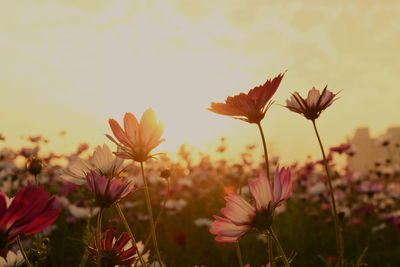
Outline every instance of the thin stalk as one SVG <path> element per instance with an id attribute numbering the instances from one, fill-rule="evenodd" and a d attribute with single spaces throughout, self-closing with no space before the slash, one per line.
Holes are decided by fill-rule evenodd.
<path id="1" fill-rule="evenodd" d="M 88 251 L 89 250 L 85 249 L 84 253 L 81 259 L 81 263 L 80 261 L 79 267 L 85 267 L 86 265 L 87 260 L 89 255 L 88 256 Z M 91 208 L 90 213 L 90 214 L 88 218 L 85 230 L 88 234 L 89 232 L 91 219 L 93 211 Z"/>
<path id="2" fill-rule="evenodd" d="M 115 209 L 116 209 L 124 225 L 126 230 L 130 236 L 133 244 L 137 249 L 137 243 L 131 230 L 125 216 L 124 215 L 120 207 L 119 203 L 116 203 L 115 205 Z M 146 267 L 146 265 L 142 257 L 142 255 L 140 251 L 138 249 L 136 252 L 139 258 L 140 262 L 143 267 Z"/>
<path id="3" fill-rule="evenodd" d="M 277 237 L 272 228 L 271 226 L 269 229 L 269 231 L 272 237 L 276 243 L 279 251 L 282 256 L 284 261 L 284 265 L 287 267 L 291 266 L 290 265 L 290 264 L 282 247 Z"/>
<path id="4" fill-rule="evenodd" d="M 268 155 L 265 137 L 263 131 L 260 121 L 257 125 L 259 129 L 263 145 L 264 155 L 267 172 L 267 176 L 270 181 L 269 164 Z M 271 267 L 273 267 L 273 244 L 271 239 L 268 235 L 268 256 L 270 260 Z"/>
<path id="5" fill-rule="evenodd" d="M 25 263 L 28 267 L 32 267 L 32 265 L 29 260 L 26 253 L 21 241 L 19 235 L 17 238 L 17 242 L 20 250 L 22 254 L 25 261 Z"/>
<path id="6" fill-rule="evenodd" d="M 144 189 L 149 217 L 150 224 L 151 228 L 153 243 L 156 253 L 157 257 L 160 267 L 162 267 L 162 263 L 159 251 L 156 235 L 154 222 L 153 217 L 152 209 L 151 204 L 150 196 L 148 188 L 147 179 L 144 173 L 144 169 L 143 162 L 140 162 L 142 175 L 144 185 Z"/>
<path id="7" fill-rule="evenodd" d="M 343 237 L 342 233 L 340 229 L 340 228 L 336 206 L 332 183 L 329 170 L 328 164 L 323 146 L 316 125 L 315 120 L 312 120 L 313 126 L 320 146 L 323 157 L 324 164 L 327 176 L 332 206 L 332 210 L 335 227 L 336 240 L 337 246 L 337 251 L 339 263 L 339 266 L 342 267 L 344 266 L 344 256 Z"/>
<path id="8" fill-rule="evenodd" d="M 265 138 L 262 127 L 261 128 L 261 123 L 259 123 L 261 122 L 257 123 L 257 125 L 259 129 L 261 136 L 263 144 L 264 154 L 265 160 L 267 171 L 267 176 L 270 181 L 269 163 L 267 149 Z"/>
<path id="9" fill-rule="evenodd" d="M 38 177 L 37 179 L 37 174 L 35 174 L 34 177 L 35 181 L 35 185 L 38 186 L 39 186 Z"/>
<path id="10" fill-rule="evenodd" d="M 100 267 L 101 267 L 101 258 L 102 250 L 101 243 L 102 245 L 101 232 L 101 225 L 103 209 L 101 207 L 98 214 L 97 223 L 97 250 L 98 254 L 97 259 L 97 266 Z"/>
<path id="11" fill-rule="evenodd" d="M 273 239 L 269 236 L 267 236 L 268 244 L 268 254 L 270 265 L 270 267 L 273 267 L 274 265 L 273 247 L 273 241 L 272 243 Z"/>
<path id="12" fill-rule="evenodd" d="M 161 219 L 161 215 L 162 215 L 165 209 L 167 200 L 170 193 L 170 183 L 168 178 L 167 180 L 167 194 L 165 198 L 162 206 L 160 212 L 159 212 L 155 221 L 155 228 L 157 229 L 158 224 Z M 151 234 L 147 236 L 143 251 L 144 251 L 148 244 L 150 240 Z"/>
<path id="13" fill-rule="evenodd" d="M 242 267 L 244 266 L 243 263 L 241 252 L 240 248 L 239 241 L 236 241 L 235 245 L 236 249 L 236 253 L 238 258 L 239 266 Z"/>

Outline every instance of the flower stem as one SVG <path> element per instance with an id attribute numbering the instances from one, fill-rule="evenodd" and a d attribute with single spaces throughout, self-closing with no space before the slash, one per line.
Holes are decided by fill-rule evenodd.
<path id="1" fill-rule="evenodd" d="M 267 236 L 268 244 L 268 254 L 270 265 L 270 267 L 273 267 L 274 265 L 273 247 L 273 239 L 269 236 Z"/>
<path id="2" fill-rule="evenodd" d="M 29 260 L 26 253 L 21 241 L 19 235 L 17 238 L 17 242 L 20 250 L 22 254 L 25 261 L 25 263 L 28 267 L 32 267 L 32 265 Z"/>
<path id="3" fill-rule="evenodd" d="M 39 184 L 37 174 L 35 174 L 34 177 L 35 181 L 35 185 L 38 186 L 39 186 Z"/>
<path id="4" fill-rule="evenodd" d="M 115 205 L 115 209 L 116 209 L 124 225 L 126 230 L 130 236 L 132 241 L 132 243 L 137 249 L 137 243 L 131 230 L 125 216 L 124 215 L 120 207 L 119 203 L 116 203 Z M 136 251 L 136 252 L 139 258 L 140 262 L 143 267 L 146 267 L 146 265 L 139 250 Z"/>
<path id="5" fill-rule="evenodd" d="M 260 121 L 258 124 L 257 122 L 257 125 L 259 129 L 261 136 L 263 144 L 264 154 L 265 160 L 267 171 L 267 176 L 270 181 L 269 163 L 267 149 L 265 138 L 261 125 Z"/>
<path id="6" fill-rule="evenodd" d="M 240 248 L 239 241 L 236 241 L 235 245 L 236 249 L 236 253 L 238 258 L 239 266 L 242 267 L 244 266 L 243 263 L 241 252 Z"/>
<path id="7" fill-rule="evenodd" d="M 339 266 L 342 267 L 344 266 L 344 257 L 343 238 L 339 223 L 338 216 L 332 183 L 328 166 L 328 164 L 323 146 L 316 126 L 315 120 L 312 120 L 313 126 L 320 146 L 322 154 L 328 182 L 331 200 L 333 217 L 335 226 L 336 241 L 337 247 L 337 251 L 339 263 Z"/>
<path id="8" fill-rule="evenodd" d="M 157 241 L 153 216 L 152 210 L 150 197 L 147 183 L 147 179 L 144 173 L 144 169 L 143 162 L 140 162 L 142 175 L 144 185 L 144 189 L 149 217 L 150 224 L 151 228 L 153 243 L 156 253 L 157 257 L 160 267 L 162 267 L 162 263 L 160 255 Z"/>
<path id="9" fill-rule="evenodd" d="M 97 259 L 97 266 L 100 267 L 101 267 L 101 259 L 102 249 L 101 245 L 102 243 L 101 234 L 102 228 L 101 230 L 101 225 L 103 209 L 101 207 L 98 214 L 97 223 L 97 250 L 98 254 Z"/>
<path id="10" fill-rule="evenodd" d="M 86 265 L 87 260 L 89 255 L 88 256 L 88 251 L 89 250 L 85 249 L 84 253 L 81 259 L 81 261 L 79 265 L 79 267 L 85 267 Z M 91 219 L 93 214 L 93 210 L 91 208 L 89 217 L 88 217 L 85 229 L 86 233 L 91 233 L 90 229 Z"/>
<path id="11" fill-rule="evenodd" d="M 269 227 L 269 231 L 272 237 L 276 243 L 279 251 L 282 256 L 284 261 L 284 265 L 287 267 L 291 266 L 290 265 L 290 264 L 282 247 L 277 237 L 272 228 L 273 227 Z"/>
<path id="12" fill-rule="evenodd" d="M 168 178 L 167 180 L 167 194 L 165 198 L 164 197 L 163 207 L 162 205 L 161 209 L 158 214 L 154 224 L 156 229 L 161 218 L 161 216 L 165 209 L 167 200 L 170 193 L 170 183 Z M 150 240 L 151 234 L 147 236 L 143 251 L 144 251 L 148 244 Z"/>

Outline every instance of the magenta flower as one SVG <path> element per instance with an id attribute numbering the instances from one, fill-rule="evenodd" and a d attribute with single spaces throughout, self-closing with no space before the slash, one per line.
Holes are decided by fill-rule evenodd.
<path id="1" fill-rule="evenodd" d="M 11 203 L 8 207 L 8 197 L 0 190 L 0 254 L 5 256 L 7 245 L 12 243 L 21 235 L 30 235 L 41 231 L 53 223 L 58 216 L 61 210 L 61 202 L 55 197 L 50 198 L 50 194 L 44 191 L 43 186 L 37 187 L 28 183 L 28 185 L 20 189 L 17 193 L 14 199 L 11 200 Z"/>
<path id="2" fill-rule="evenodd" d="M 124 117 L 124 131 L 115 119 L 109 119 L 110 126 L 114 135 L 119 142 L 109 135 L 105 135 L 118 146 L 119 151 L 114 153 L 119 157 L 126 159 L 132 159 L 139 162 L 143 162 L 155 155 L 150 155 L 150 152 L 162 142 L 166 139 L 160 139 L 164 129 L 163 123 L 158 123 L 154 111 L 150 108 L 144 112 L 139 124 L 134 114 L 126 113 Z"/>
<path id="3" fill-rule="evenodd" d="M 332 152 L 336 152 L 340 154 L 341 154 L 346 151 L 350 149 L 352 147 L 349 144 L 343 143 L 341 144 L 340 145 L 335 147 L 331 147 L 330 150 Z"/>
<path id="4" fill-rule="evenodd" d="M 308 93 L 307 99 L 303 99 L 298 92 L 293 93 L 290 99 L 286 99 L 286 107 L 290 110 L 297 113 L 301 114 L 308 119 L 313 121 L 319 117 L 320 113 L 328 107 L 338 98 L 334 97 L 339 93 L 333 94 L 331 91 L 327 90 L 327 85 L 321 93 L 313 87 Z"/>
<path id="5" fill-rule="evenodd" d="M 278 88 L 284 75 L 284 73 L 277 76 L 273 80 L 268 80 L 262 85 L 256 87 L 250 90 L 247 94 L 241 93 L 232 97 L 228 97 L 225 101 L 225 103 L 218 103 L 212 102 L 211 106 L 208 110 L 221 115 L 231 116 L 236 119 L 240 119 L 249 123 L 259 123 L 264 117 L 266 112 L 273 103 L 268 101 L 270 100 Z"/>
<path id="6" fill-rule="evenodd" d="M 231 192 L 225 197 L 226 203 L 226 207 L 221 209 L 221 212 L 226 218 L 215 216 L 216 221 L 213 222 L 210 232 L 218 236 L 214 239 L 219 242 L 236 242 L 247 232 L 253 228 L 260 231 L 267 229 L 271 226 L 273 217 L 274 209 L 278 206 L 282 204 L 282 202 L 290 197 L 292 184 L 291 173 L 290 168 L 276 168 L 274 179 L 271 183 L 264 172 L 261 172 L 259 178 L 253 181 L 248 181 L 250 192 L 254 200 L 254 205 L 252 205 L 240 195 L 235 192 Z"/>
<path id="7" fill-rule="evenodd" d="M 128 181 L 125 181 L 121 179 L 117 178 L 108 179 L 107 177 L 98 174 L 93 170 L 86 175 L 88 187 L 91 191 L 95 193 L 96 199 L 96 204 L 102 208 L 107 208 L 119 201 L 127 195 L 134 190 L 134 184 Z"/>
<path id="8" fill-rule="evenodd" d="M 129 266 L 136 260 L 137 247 L 131 245 L 129 234 L 125 232 L 120 235 L 118 239 L 115 239 L 115 230 L 109 229 L 105 233 L 104 237 L 100 245 L 101 265 L 105 267 L 110 267 L 118 265 Z M 99 254 L 98 250 L 99 248 L 98 244 L 97 235 L 95 237 L 94 246 L 88 246 L 88 250 L 96 262 Z"/>

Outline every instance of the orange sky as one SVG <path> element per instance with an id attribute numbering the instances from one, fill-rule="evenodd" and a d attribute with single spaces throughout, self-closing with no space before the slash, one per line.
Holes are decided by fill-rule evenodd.
<path id="1" fill-rule="evenodd" d="M 49 147 L 58 151 L 75 149 L 79 142 L 86 141 L 93 145 L 108 142 L 103 133 L 110 133 L 106 119 L 112 117 L 121 123 L 124 113 L 128 111 L 140 116 L 150 106 L 165 124 L 165 142 L 160 149 L 173 149 L 184 141 L 202 148 L 218 141 L 221 135 L 226 136 L 238 148 L 246 144 L 260 142 L 256 126 L 214 114 L 206 110 L 211 101 L 221 102 L 229 95 L 247 91 L 284 71 L 288 71 L 273 99 L 282 104 L 292 91 L 298 91 L 303 94 L 313 86 L 321 89 L 326 85 L 334 92 L 344 89 L 339 100 L 323 113 L 317 122 L 326 145 L 338 145 L 359 126 L 370 126 L 374 135 L 383 133 L 387 126 L 399 125 L 399 104 L 400 94 L 397 77 L 400 70 L 400 23 L 400 2 L 360 0 L 354 1 L 268 1 L 262 0 L 230 1 L 156 1 L 64 0 L 60 1 L 3 1 L 0 19 L 0 86 L 2 94 L 0 102 L 1 125 L 0 130 L 7 138 L 7 144 L 17 146 L 21 135 L 42 134 L 50 138 Z M 285 162 L 303 158 L 308 154 L 320 155 L 310 122 L 300 116 L 275 105 L 268 112 L 263 124 L 272 151 L 280 154 Z M 67 130 L 67 136 L 63 138 L 57 135 L 62 130 Z"/>

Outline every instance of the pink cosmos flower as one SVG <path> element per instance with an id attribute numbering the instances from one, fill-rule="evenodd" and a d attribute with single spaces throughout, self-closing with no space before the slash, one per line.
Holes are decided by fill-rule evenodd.
<path id="1" fill-rule="evenodd" d="M 339 153 L 340 154 L 350 149 L 352 147 L 348 144 L 344 143 L 340 144 L 339 146 L 333 147 L 330 148 L 330 151 Z"/>
<path id="2" fill-rule="evenodd" d="M 218 103 L 212 102 L 211 106 L 208 110 L 221 115 L 231 116 L 236 119 L 240 119 L 249 123 L 259 123 L 264 117 L 266 112 L 273 103 L 268 101 L 270 100 L 278 88 L 284 75 L 284 72 L 271 80 L 267 80 L 264 84 L 256 87 L 250 90 L 247 94 L 241 93 L 232 97 L 228 97 L 225 101 L 225 103 Z"/>
<path id="3" fill-rule="evenodd" d="M 105 233 L 104 238 L 100 244 L 100 250 L 101 260 L 102 266 L 114 266 L 118 265 L 129 266 L 136 260 L 137 247 L 133 246 L 130 241 L 130 237 L 128 233 L 125 232 L 120 235 L 118 239 L 115 238 L 116 230 L 108 229 Z M 98 257 L 98 251 L 99 247 L 98 245 L 97 234 L 95 237 L 94 246 L 88 246 L 88 250 L 96 262 Z"/>
<path id="4" fill-rule="evenodd" d="M 156 117 L 154 111 L 150 108 L 144 112 L 139 124 L 134 114 L 126 113 L 124 117 L 124 131 L 115 119 L 109 119 L 110 126 L 115 137 L 119 142 L 109 135 L 105 135 L 118 146 L 119 151 L 114 153 L 119 157 L 126 159 L 132 159 L 139 162 L 143 162 L 155 155 L 150 155 L 150 152 L 162 142 L 166 139 L 160 139 L 164 129 L 163 123 L 157 123 Z"/>
<path id="5" fill-rule="evenodd" d="M 11 201 L 10 205 L 8 205 L 10 201 L 6 195 L 0 190 L 0 255 L 5 255 L 5 249 L 7 245 L 12 243 L 21 235 L 30 235 L 41 231 L 50 225 L 56 220 L 61 210 L 61 202 L 55 197 L 50 198 L 50 194 L 44 191 L 43 186 L 37 187 L 28 183 L 28 185 L 19 190 L 16 195 Z"/>
<path id="6" fill-rule="evenodd" d="M 313 121 L 319 117 L 321 112 L 331 105 L 337 98 L 334 97 L 339 93 L 333 94 L 331 91 L 327 90 L 327 85 L 321 93 L 313 87 L 308 93 L 307 99 L 303 99 L 298 92 L 293 93 L 290 99 L 286 99 L 286 107 L 290 110 L 297 113 L 301 114 L 308 119 Z"/>
<path id="7" fill-rule="evenodd" d="M 103 208 L 107 208 L 119 201 L 127 195 L 134 190 L 134 184 L 128 181 L 125 181 L 119 178 L 114 178 L 110 179 L 104 176 L 98 174 L 93 170 L 86 175 L 88 187 L 91 191 L 95 193 L 96 199 L 96 204 Z"/>
<path id="8" fill-rule="evenodd" d="M 277 206 L 281 205 L 283 201 L 289 198 L 291 193 L 292 181 L 290 168 L 276 168 L 274 179 L 271 183 L 264 172 L 261 172 L 259 178 L 253 181 L 248 181 L 250 192 L 254 200 L 254 205 L 252 205 L 240 195 L 235 192 L 231 192 L 225 197 L 226 203 L 226 207 L 221 209 L 221 212 L 226 218 L 215 216 L 216 221 L 211 225 L 210 233 L 217 235 L 215 240 L 219 242 L 236 242 L 247 232 L 251 229 L 264 230 L 270 227 L 272 223 L 273 214 L 274 210 Z"/>

